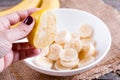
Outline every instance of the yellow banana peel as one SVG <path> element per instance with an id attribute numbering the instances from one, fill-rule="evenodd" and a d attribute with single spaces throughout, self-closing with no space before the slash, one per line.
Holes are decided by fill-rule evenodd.
<path id="1" fill-rule="evenodd" d="M 59 0 L 42 0 L 41 9 L 46 9 L 44 10 L 51 9 L 56 9 L 60 7 L 60 3 Z"/>
<path id="2" fill-rule="evenodd" d="M 16 11 L 29 9 L 30 8 L 39 7 L 41 2 L 41 0 L 22 0 L 20 3 L 13 7 L 7 10 L 0 11 L 0 16 L 2 16 Z"/>

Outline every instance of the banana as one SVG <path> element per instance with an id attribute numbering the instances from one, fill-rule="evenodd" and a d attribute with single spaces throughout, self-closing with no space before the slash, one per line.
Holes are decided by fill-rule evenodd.
<path id="1" fill-rule="evenodd" d="M 60 5 L 59 0 L 42 0 L 42 2 L 41 6 L 40 6 L 42 10 L 40 11 L 38 11 L 32 14 L 32 16 L 36 21 L 35 25 L 33 29 L 29 35 L 28 36 L 28 40 L 31 44 L 32 45 L 37 48 L 42 48 L 46 47 L 46 46 L 51 44 L 53 42 L 56 35 L 56 16 L 51 12 L 53 11 L 45 11 L 49 9 L 59 8 Z"/>
<path id="2" fill-rule="evenodd" d="M 59 0 L 42 0 L 42 3 L 40 7 L 42 7 L 40 8 L 46 10 L 51 9 L 56 9 L 60 7 L 60 3 Z"/>
<path id="3" fill-rule="evenodd" d="M 47 56 L 48 58 L 54 61 L 58 60 L 59 58 L 59 56 L 62 50 L 62 47 L 58 44 L 55 43 L 50 46 L 50 51 L 48 55 Z"/>
<path id="4" fill-rule="evenodd" d="M 76 50 L 77 52 L 81 52 L 80 51 L 82 47 L 81 41 L 78 39 L 71 39 L 70 41 L 66 43 L 64 47 L 65 49 L 68 48 L 72 48 Z"/>
<path id="5" fill-rule="evenodd" d="M 91 57 L 87 57 L 79 62 L 78 67 L 80 68 L 90 64 L 91 63 L 95 61 L 95 57 L 89 56 Z"/>
<path id="6" fill-rule="evenodd" d="M 60 71 L 65 70 L 70 70 L 72 68 L 68 67 L 70 68 L 62 66 L 60 62 L 60 60 L 58 60 L 56 61 L 54 66 L 56 70 L 62 70 Z"/>
<path id="7" fill-rule="evenodd" d="M 48 46 L 44 48 L 43 47 L 41 54 L 40 52 L 40 56 L 47 56 L 47 55 L 49 52 L 49 46 Z"/>
<path id="8" fill-rule="evenodd" d="M 81 26 L 79 30 L 80 37 L 83 38 L 87 38 L 92 36 L 93 31 L 92 27 L 87 24 L 85 24 Z"/>
<path id="9" fill-rule="evenodd" d="M 41 3 L 41 0 L 22 0 L 20 3 L 13 7 L 7 10 L 1 11 L 0 12 L 0 16 L 2 16 L 16 11 L 21 10 L 25 10 L 30 8 L 39 7 Z"/>
<path id="10" fill-rule="evenodd" d="M 34 59 L 34 63 L 38 66 L 42 68 L 47 68 L 48 69 L 52 68 L 53 65 L 53 61 L 43 56 L 36 56 Z"/>
<path id="11" fill-rule="evenodd" d="M 72 48 L 67 48 L 69 49 L 65 49 L 61 52 L 60 57 L 60 59 L 64 61 L 72 61 L 78 58 L 78 54 L 76 50 Z"/>
<path id="12" fill-rule="evenodd" d="M 95 46 L 96 45 L 95 40 L 91 39 L 82 39 L 81 42 L 83 46 L 86 45 L 93 44 Z"/>
<path id="13" fill-rule="evenodd" d="M 34 27 L 31 32 L 30 32 L 28 36 L 28 40 L 32 46 L 36 47 L 37 48 L 43 48 L 49 45 L 54 41 L 56 34 L 56 29 L 57 31 L 56 24 L 56 17 L 52 11 L 51 10 L 47 11 L 45 10 L 41 10 L 39 11 L 38 11 L 32 14 L 32 16 L 35 20 L 36 23 L 35 23 Z"/>
<path id="14" fill-rule="evenodd" d="M 71 40 L 71 34 L 67 31 L 61 31 L 59 32 L 58 32 L 55 38 L 55 42 L 59 44 L 63 45 Z"/>
<path id="15" fill-rule="evenodd" d="M 78 58 L 72 61 L 66 61 L 60 60 L 61 65 L 65 67 L 74 68 L 76 65 L 77 67 L 78 62 L 79 64 L 79 59 Z"/>
<path id="16" fill-rule="evenodd" d="M 72 39 L 79 39 L 80 41 L 80 35 L 77 33 L 71 33 Z"/>
<path id="17" fill-rule="evenodd" d="M 96 52 L 94 45 L 93 44 L 89 44 L 85 46 L 83 46 L 83 47 L 80 53 L 79 52 L 79 57 L 81 60 L 85 58 L 86 57 L 92 56 L 95 55 L 95 50 Z"/>

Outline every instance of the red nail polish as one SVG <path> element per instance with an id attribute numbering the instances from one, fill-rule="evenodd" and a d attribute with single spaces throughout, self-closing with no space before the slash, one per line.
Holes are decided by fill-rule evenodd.
<path id="1" fill-rule="evenodd" d="M 30 16 L 29 16 L 22 22 L 24 23 L 28 25 L 29 25 L 33 22 L 33 18 Z"/>

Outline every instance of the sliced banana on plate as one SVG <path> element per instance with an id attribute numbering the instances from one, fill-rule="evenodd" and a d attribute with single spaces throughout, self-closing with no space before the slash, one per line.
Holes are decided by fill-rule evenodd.
<path id="1" fill-rule="evenodd" d="M 92 56 L 94 55 L 96 50 L 95 49 L 94 45 L 93 44 L 89 44 L 84 46 L 83 47 L 80 53 L 79 52 L 79 57 L 80 59 L 84 59 L 85 57 Z"/>
<path id="2" fill-rule="evenodd" d="M 53 65 L 53 61 L 43 56 L 36 56 L 34 59 L 34 63 L 38 66 L 42 68 L 47 68 L 48 69 L 52 68 Z"/>
<path id="3" fill-rule="evenodd" d="M 80 34 L 78 33 L 71 33 L 72 40 L 73 39 L 79 39 L 80 41 Z"/>
<path id="4" fill-rule="evenodd" d="M 55 42 L 61 44 L 65 44 L 65 43 L 70 41 L 71 39 L 71 34 L 67 31 L 61 31 L 57 33 L 55 40 Z"/>
<path id="5" fill-rule="evenodd" d="M 81 42 L 83 46 L 86 45 L 87 45 L 91 44 L 96 45 L 95 40 L 88 38 L 90 39 L 82 39 Z"/>
<path id="6" fill-rule="evenodd" d="M 46 56 L 49 52 L 49 46 L 48 46 L 44 48 L 43 47 L 41 54 L 40 52 L 40 56 Z"/>
<path id="7" fill-rule="evenodd" d="M 78 39 L 71 39 L 70 41 L 66 43 L 64 47 L 65 49 L 68 48 L 72 48 L 76 50 L 77 52 L 81 52 L 80 51 L 82 47 L 81 41 Z"/>
<path id="8" fill-rule="evenodd" d="M 50 50 L 48 55 L 47 56 L 48 58 L 54 61 L 58 60 L 59 58 L 59 56 L 62 50 L 62 48 L 59 44 L 55 43 L 50 45 Z"/>
<path id="9" fill-rule="evenodd" d="M 66 61 L 60 60 L 61 65 L 65 67 L 74 68 L 76 65 L 77 67 L 78 62 L 79 64 L 79 59 L 78 58 L 72 61 Z"/>
<path id="10" fill-rule="evenodd" d="M 40 43 L 43 43 L 43 45 L 39 46 L 37 45 L 38 47 L 43 47 L 42 49 L 42 53 L 34 58 L 34 62 L 38 66 L 42 68 L 48 68 L 48 69 L 60 70 L 61 71 L 61 70 L 71 70 L 72 69 L 80 68 L 88 65 L 91 64 L 93 61 L 95 61 L 95 56 L 96 56 L 96 45 L 95 45 L 95 42 L 94 39 L 92 39 L 91 35 L 92 36 L 93 33 L 93 30 L 92 27 L 89 26 L 89 25 L 86 24 L 85 25 L 83 25 L 80 27 L 79 33 L 77 33 L 75 32 L 75 33 L 70 33 L 68 31 L 61 31 L 57 33 L 56 32 L 53 32 L 54 34 L 52 35 L 51 36 L 53 36 L 54 37 L 54 41 L 50 45 L 44 48 L 44 46 L 49 43 L 45 43 L 45 45 L 44 44 L 43 42 L 47 42 L 47 40 L 46 41 L 42 40 L 40 41 Z M 36 37 L 39 37 L 39 36 L 44 37 L 44 39 L 47 39 L 47 35 L 50 37 L 50 35 L 48 33 L 52 34 L 52 32 L 51 31 L 56 31 L 54 23 L 55 22 L 56 25 L 56 20 L 55 21 L 53 21 L 53 23 L 49 23 L 49 22 L 47 18 L 50 18 L 50 20 L 52 19 L 52 17 L 49 16 L 49 15 L 46 15 L 46 16 L 44 15 L 45 19 L 44 19 L 45 22 L 40 21 L 42 22 L 41 25 L 43 26 L 39 29 L 40 33 L 39 36 Z M 49 38 L 49 40 L 48 41 L 52 41 L 53 40 L 53 38 L 52 38 L 51 39 Z M 49 25 L 50 27 L 47 27 L 46 22 L 48 22 L 47 24 Z M 50 27 L 52 27 L 52 25 L 54 26 L 53 29 L 51 28 Z M 46 31 L 44 32 L 44 26 L 45 26 L 45 29 Z M 47 31 L 47 30 L 50 30 L 50 31 Z M 47 28 L 50 28 L 50 29 Z M 42 38 L 39 38 L 42 39 Z M 47 32 L 47 34 L 46 33 Z"/>
<path id="11" fill-rule="evenodd" d="M 80 68 L 90 64 L 95 61 L 95 57 L 89 56 L 91 57 L 87 57 L 79 62 L 78 67 L 80 67 Z"/>
<path id="12" fill-rule="evenodd" d="M 72 68 L 65 67 L 61 65 L 60 60 L 58 60 L 56 61 L 54 66 L 56 70 L 70 70 Z"/>
<path id="13" fill-rule="evenodd" d="M 65 49 L 61 52 L 60 57 L 60 59 L 64 61 L 72 61 L 78 58 L 78 54 L 76 50 L 72 48 L 67 48 L 69 49 Z"/>
<path id="14" fill-rule="evenodd" d="M 92 36 L 93 32 L 93 30 L 91 26 L 87 24 L 85 24 L 81 26 L 79 30 L 80 37 L 83 38 L 87 38 Z"/>

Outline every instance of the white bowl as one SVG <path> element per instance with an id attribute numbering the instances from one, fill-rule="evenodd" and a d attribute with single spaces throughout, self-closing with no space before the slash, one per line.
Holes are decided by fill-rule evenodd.
<path id="1" fill-rule="evenodd" d="M 57 9 L 52 11 L 55 13 L 55 14 L 57 18 L 57 29 L 60 30 L 65 30 L 65 29 L 70 31 L 71 32 L 78 32 L 78 27 L 79 29 L 80 25 L 84 24 L 88 24 L 92 26 L 94 30 L 94 34 L 93 37 L 97 44 L 96 47 L 98 54 L 95 61 L 92 63 L 84 67 L 72 70 L 64 71 L 60 71 L 49 69 L 41 68 L 37 66 L 33 63 L 33 58 L 29 58 L 24 60 L 27 65 L 31 68 L 39 72 L 50 75 L 59 76 L 68 76 L 80 73 L 85 71 L 91 68 L 97 64 L 105 57 L 109 50 L 111 45 L 111 36 L 109 31 L 107 27 L 102 20 L 101 20 L 97 17 L 87 12 L 79 10 L 72 9 L 68 9 L 62 8 L 64 9 Z"/>

